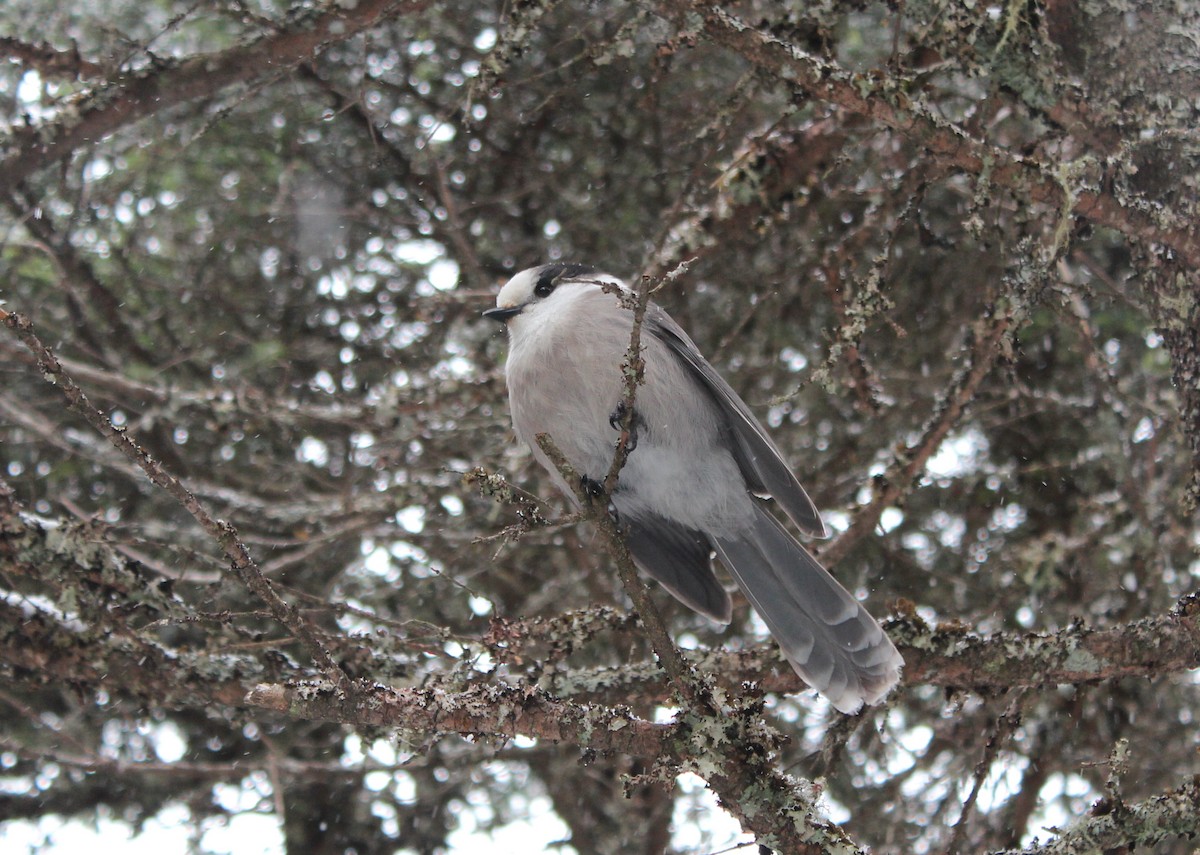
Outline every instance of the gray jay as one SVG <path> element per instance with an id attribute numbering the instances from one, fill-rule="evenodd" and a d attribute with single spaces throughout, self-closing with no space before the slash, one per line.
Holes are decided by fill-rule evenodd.
<path id="1" fill-rule="evenodd" d="M 698 351 L 693 342 L 664 310 L 650 302 L 642 326 L 644 381 L 636 390 L 630 453 L 610 499 L 636 565 L 690 608 L 723 624 L 731 619 L 731 599 L 712 571 L 711 554 L 716 553 L 766 624 L 795 671 L 842 712 L 851 713 L 884 697 L 898 679 L 903 660 L 877 622 L 778 522 L 758 496 L 771 496 L 803 533 L 824 538 L 828 533 L 817 509 L 749 408 Z M 556 263 L 525 270 L 512 277 L 499 292 L 497 306 L 483 315 L 507 325 L 509 340 L 506 374 L 514 430 L 568 498 L 575 495 L 534 440 L 546 432 L 581 476 L 601 481 L 609 469 L 624 410 L 624 380 L 621 370 L 630 342 L 634 314 L 618 297 L 630 293 L 620 280 L 582 265 Z"/>

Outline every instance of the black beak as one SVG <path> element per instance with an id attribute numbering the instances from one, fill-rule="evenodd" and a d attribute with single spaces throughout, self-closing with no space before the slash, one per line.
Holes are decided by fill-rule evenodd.
<path id="1" fill-rule="evenodd" d="M 483 312 L 482 316 L 500 323 L 506 323 L 508 320 L 521 312 L 522 307 L 518 306 L 509 308 L 495 308 Z"/>

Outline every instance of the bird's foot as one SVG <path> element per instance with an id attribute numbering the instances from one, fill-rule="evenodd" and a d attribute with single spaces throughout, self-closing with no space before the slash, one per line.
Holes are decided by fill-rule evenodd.
<path id="1" fill-rule="evenodd" d="M 605 496 L 605 491 L 603 482 L 592 478 L 587 475 L 580 475 L 580 482 L 583 489 L 593 498 L 599 498 Z"/>
<path id="2" fill-rule="evenodd" d="M 592 478 L 586 475 L 581 475 L 580 480 L 582 488 L 588 495 L 594 499 L 600 499 L 606 496 L 605 486 L 603 482 Z M 607 505 L 607 511 L 614 521 L 620 522 L 619 514 L 613 501 L 609 498 Z"/>
<path id="3" fill-rule="evenodd" d="M 621 400 L 609 415 L 609 424 L 616 431 L 623 432 L 626 417 L 629 411 L 626 402 Z M 626 449 L 631 452 L 636 448 L 638 440 L 638 434 L 642 424 L 641 417 L 635 409 L 629 423 L 629 430 L 625 442 Z"/>

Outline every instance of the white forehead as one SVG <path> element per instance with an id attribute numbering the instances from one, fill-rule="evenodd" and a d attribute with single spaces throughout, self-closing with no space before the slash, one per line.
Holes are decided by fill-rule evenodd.
<path id="1" fill-rule="evenodd" d="M 530 302 L 533 298 L 533 292 L 541 273 L 545 269 L 545 265 L 523 270 L 514 275 L 501 289 L 497 297 L 497 308 L 510 308 Z M 591 283 L 613 285 L 624 289 L 626 284 L 612 275 L 596 271 L 579 276 L 578 279 Z"/>
<path id="2" fill-rule="evenodd" d="M 510 308 L 524 303 L 529 299 L 536 284 L 537 275 L 542 268 L 537 267 L 524 270 L 516 274 L 506 282 L 497 296 L 497 306 L 501 308 Z"/>

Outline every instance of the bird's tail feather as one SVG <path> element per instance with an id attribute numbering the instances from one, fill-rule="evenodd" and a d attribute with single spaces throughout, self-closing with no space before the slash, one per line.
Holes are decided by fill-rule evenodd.
<path id="1" fill-rule="evenodd" d="M 778 643 L 796 672 L 843 713 L 854 713 L 865 703 L 877 703 L 897 683 L 903 660 L 878 623 L 764 508 L 758 507 L 753 525 L 735 538 L 713 538 L 717 552 Z"/>

